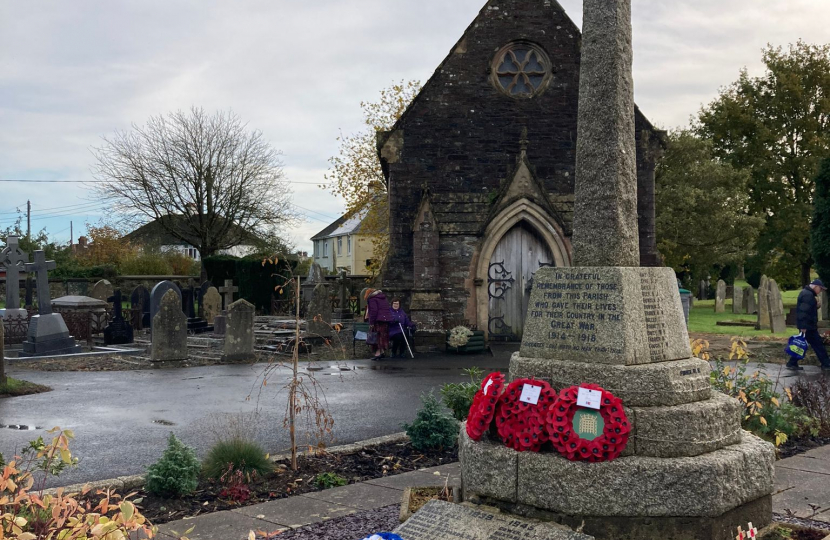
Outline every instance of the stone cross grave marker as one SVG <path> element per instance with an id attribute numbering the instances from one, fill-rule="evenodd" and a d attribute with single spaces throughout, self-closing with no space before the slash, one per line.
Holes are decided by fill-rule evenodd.
<path id="1" fill-rule="evenodd" d="M 131 305 L 133 310 L 140 310 L 140 315 L 139 319 L 141 322 L 140 328 L 148 328 L 151 326 L 150 309 L 151 311 L 150 293 L 147 288 L 142 285 L 139 285 L 132 290 L 131 297 Z"/>
<path id="2" fill-rule="evenodd" d="M 202 299 L 202 306 L 203 316 L 208 324 L 213 324 L 216 317 L 220 312 L 222 304 L 222 299 L 217 289 L 211 286 L 205 292 Z"/>
<path id="3" fill-rule="evenodd" d="M 151 331 L 152 333 L 155 318 L 160 308 L 162 298 L 168 290 L 173 290 L 179 300 L 179 309 L 181 312 L 181 292 L 178 286 L 173 282 L 165 280 L 155 285 L 152 290 L 150 296 L 150 311 Z"/>
<path id="4" fill-rule="evenodd" d="M 238 292 L 239 288 L 233 285 L 233 280 L 227 279 L 224 283 L 224 287 L 221 287 L 217 290 L 223 295 L 224 299 L 224 306 L 227 310 L 234 301 L 234 293 Z"/>
<path id="5" fill-rule="evenodd" d="M 715 303 L 715 313 L 721 313 L 725 312 L 726 285 L 723 280 L 719 280 L 717 283 Z"/>
<path id="6" fill-rule="evenodd" d="M 178 289 L 165 288 L 152 322 L 153 332 L 151 348 L 151 358 L 152 362 L 165 361 L 178 361 L 187 359 L 187 319 L 181 309 L 181 299 L 177 293 Z M 160 284 L 153 289 L 153 299 L 157 289 Z"/>
<path id="7" fill-rule="evenodd" d="M 20 249 L 17 236 L 8 236 L 6 246 L 0 253 L 0 257 L 6 269 L 6 313 L 13 309 L 21 311 L 25 311 L 20 309 L 20 295 L 19 291 L 20 271 L 29 260 L 29 256 Z"/>
<path id="8" fill-rule="evenodd" d="M 44 250 L 37 250 L 34 254 L 34 262 L 25 264 L 25 269 L 27 272 L 34 273 L 36 277 L 36 282 L 38 305 L 38 311 L 40 315 L 47 315 L 52 313 L 50 290 L 48 282 L 48 271 L 56 268 L 56 261 L 46 261 Z"/>
<path id="9" fill-rule="evenodd" d="M 241 298 L 228 307 L 227 323 L 225 336 L 223 357 L 227 360 L 250 360 L 254 358 L 254 318 L 255 310 L 254 305 Z"/>
<path id="10" fill-rule="evenodd" d="M 116 289 L 111 297 L 106 300 L 113 304 L 113 318 L 104 330 L 104 341 L 106 345 L 119 344 L 126 344 L 133 343 L 133 329 L 130 323 L 123 317 L 122 304 L 122 295 L 120 289 Z"/>
<path id="11" fill-rule="evenodd" d="M 44 250 L 36 250 L 34 254 L 34 262 L 25 264 L 25 270 L 30 273 L 34 273 L 37 284 L 38 315 L 31 317 L 26 341 L 24 343 L 20 356 L 42 356 L 56 354 L 68 354 L 82 352 L 71 336 L 61 314 L 52 312 L 50 289 L 48 283 L 48 270 L 56 268 L 56 263 L 52 261 L 46 261 Z"/>
<path id="12" fill-rule="evenodd" d="M 745 313 L 743 289 L 735 284 L 733 287 L 733 299 L 732 314 L 741 314 Z"/>

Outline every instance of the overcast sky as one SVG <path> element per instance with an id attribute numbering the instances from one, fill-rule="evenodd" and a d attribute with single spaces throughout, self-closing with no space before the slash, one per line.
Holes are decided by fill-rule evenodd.
<path id="1" fill-rule="evenodd" d="M 0 0 L 0 180 L 90 180 L 91 146 L 99 144 L 100 137 L 145 121 L 149 116 L 197 105 L 209 110 L 232 109 L 284 153 L 285 170 L 294 192 L 294 201 L 308 219 L 288 235 L 300 249 L 310 248 L 309 238 L 340 214 L 341 202 L 317 188 L 337 147 L 335 139 L 341 129 L 346 134 L 361 129 L 360 100 L 374 100 L 381 89 L 402 78 L 426 81 L 475 16 L 486 0 Z M 813 43 L 830 42 L 830 2 L 825 0 L 634 0 L 636 103 L 657 126 L 669 128 L 687 124 L 690 115 L 715 97 L 719 87 L 734 81 L 744 65 L 754 74 L 761 74 L 761 50 L 766 44 L 785 45 L 800 39 Z M 79 184 L 1 182 L 0 187 L 0 228 L 11 224 L 28 199 L 32 199 L 34 229 L 45 228 L 59 240 L 68 241 L 70 220 L 74 221 L 76 240 L 85 222 L 97 222 L 107 211 Z M 562 4 L 574 21 L 581 26 L 581 0 L 562 0 Z"/>

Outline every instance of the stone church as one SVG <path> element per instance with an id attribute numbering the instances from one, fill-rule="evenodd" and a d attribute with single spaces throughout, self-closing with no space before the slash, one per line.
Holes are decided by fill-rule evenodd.
<path id="1" fill-rule="evenodd" d="M 461 323 L 484 331 L 489 340 L 520 341 L 534 272 L 544 266 L 570 266 L 573 213 L 581 33 L 556 0 L 489 0 L 391 131 L 378 135 L 378 150 L 388 187 L 390 252 L 380 278 L 387 295 L 404 297 L 425 338 L 442 343 L 445 331 Z M 663 146 L 663 135 L 637 110 L 638 211 L 642 266 L 659 265 L 654 229 L 654 169 Z"/>

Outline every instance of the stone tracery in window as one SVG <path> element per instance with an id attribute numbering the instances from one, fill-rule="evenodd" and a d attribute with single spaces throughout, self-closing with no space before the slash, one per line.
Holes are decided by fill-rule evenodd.
<path id="1" fill-rule="evenodd" d="M 539 47 L 529 43 L 521 42 L 516 42 L 505 47 L 497 54 L 494 63 L 494 80 L 500 90 L 513 97 L 531 97 L 543 90 L 551 72 L 550 61 L 545 53 Z"/>

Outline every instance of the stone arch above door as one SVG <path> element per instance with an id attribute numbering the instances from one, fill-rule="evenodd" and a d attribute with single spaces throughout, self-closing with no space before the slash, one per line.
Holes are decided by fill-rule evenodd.
<path id="1" fill-rule="evenodd" d="M 561 228 L 556 222 L 542 207 L 527 199 L 521 199 L 511 204 L 496 216 L 486 228 L 482 245 L 478 255 L 475 273 L 475 290 L 476 316 L 478 328 L 485 331 L 485 335 L 489 339 L 490 308 L 489 279 L 491 260 L 503 238 L 520 225 L 533 231 L 548 250 L 553 259 L 552 264 L 558 267 L 571 266 L 571 256 L 570 245 Z"/>

